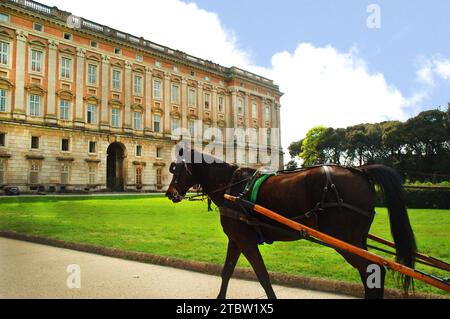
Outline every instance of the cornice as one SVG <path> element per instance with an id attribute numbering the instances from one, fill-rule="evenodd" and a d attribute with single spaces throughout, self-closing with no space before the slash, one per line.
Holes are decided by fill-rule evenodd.
<path id="1" fill-rule="evenodd" d="M 49 8 L 52 14 L 36 11 L 30 8 L 16 3 L 10 0 L 3 0 L 0 4 L 16 12 L 42 20 L 66 30 L 82 34 L 101 39 L 106 42 L 120 45 L 150 55 L 155 58 L 159 58 L 181 65 L 212 74 L 227 80 L 238 79 L 272 90 L 279 92 L 279 86 L 275 85 L 271 80 L 264 79 L 272 83 L 260 82 L 249 76 L 237 74 L 234 70 L 239 70 L 245 73 L 249 72 L 235 68 L 227 68 L 207 60 L 203 60 L 180 51 L 172 49 L 132 35 L 108 27 L 88 20 L 81 20 L 89 23 L 93 23 L 104 28 L 105 32 L 91 30 L 86 28 L 70 28 L 67 24 L 67 18 L 71 16 L 71 13 L 60 10 L 55 7 L 51 8 L 44 5 L 43 6 Z M 117 37 L 117 34 L 113 39 L 114 33 L 118 33 L 117 32 L 125 36 L 125 40 Z M 134 39 L 134 43 L 128 39 Z M 161 50 L 155 49 L 160 48 Z"/>

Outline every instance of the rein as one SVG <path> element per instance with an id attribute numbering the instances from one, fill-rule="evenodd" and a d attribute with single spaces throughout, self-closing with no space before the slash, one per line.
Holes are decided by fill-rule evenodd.
<path id="1" fill-rule="evenodd" d="M 225 186 L 215 190 L 211 192 L 205 192 L 204 193 L 203 188 L 201 193 L 196 195 L 190 196 L 183 198 L 189 201 L 203 201 L 205 197 L 209 197 L 210 195 L 215 194 L 222 191 L 226 190 L 234 186 L 235 186 L 245 183 L 243 182 L 247 182 L 252 179 L 252 177 L 248 177 L 250 178 L 247 178 L 238 182 L 231 184 Z M 195 199 L 201 197 L 203 199 Z"/>

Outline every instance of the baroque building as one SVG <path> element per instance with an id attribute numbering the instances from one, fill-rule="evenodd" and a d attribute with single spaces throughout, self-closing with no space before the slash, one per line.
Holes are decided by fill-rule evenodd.
<path id="1" fill-rule="evenodd" d="M 22 192 L 109 191 L 164 191 L 171 179 L 168 169 L 174 144 L 172 130 L 181 127 L 190 131 L 217 128 L 222 131 L 227 128 L 280 128 L 280 103 L 281 93 L 273 81 L 235 67 L 228 68 L 73 15 L 67 12 L 31 0 L 0 0 L 0 188 L 17 185 Z M 278 147 L 277 151 L 282 165 L 282 150 Z"/>

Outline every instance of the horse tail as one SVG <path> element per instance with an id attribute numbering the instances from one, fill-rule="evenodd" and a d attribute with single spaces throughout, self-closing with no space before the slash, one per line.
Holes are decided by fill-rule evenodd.
<path id="1" fill-rule="evenodd" d="M 376 185 L 380 186 L 385 198 L 389 214 L 392 235 L 396 246 L 397 256 L 396 261 L 408 267 L 414 268 L 415 260 L 415 255 L 417 251 L 417 247 L 415 237 L 408 216 L 404 196 L 404 190 L 402 184 L 401 178 L 395 170 L 389 167 L 382 165 L 372 165 L 359 168 L 370 178 L 370 180 Z M 409 291 L 410 287 L 413 287 L 413 279 L 404 275 L 400 275 L 400 280 L 402 287 L 405 292 Z"/>

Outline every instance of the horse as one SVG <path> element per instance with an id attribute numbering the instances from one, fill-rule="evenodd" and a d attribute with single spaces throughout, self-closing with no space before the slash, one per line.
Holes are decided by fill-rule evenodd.
<path id="1" fill-rule="evenodd" d="M 396 245 L 397 261 L 413 269 L 417 247 L 404 200 L 401 179 L 394 169 L 383 165 L 372 165 L 357 167 L 346 167 L 334 165 L 307 168 L 287 173 L 281 172 L 267 179 L 260 189 L 256 203 L 288 218 L 300 220 L 302 224 L 361 248 L 367 251 L 367 237 L 375 215 L 376 184 L 380 187 L 384 194 L 388 210 L 392 236 Z M 223 281 L 217 299 L 225 299 L 229 283 L 240 255 L 244 255 L 249 262 L 266 294 L 269 299 L 277 299 L 258 245 L 262 240 L 269 243 L 277 241 L 289 242 L 304 239 L 298 232 L 289 231 L 285 226 L 261 216 L 257 219 L 263 222 L 256 226 L 242 219 L 241 207 L 231 204 L 223 198 L 226 193 L 235 196 L 241 196 L 256 170 L 222 162 L 209 155 L 193 150 L 181 150 L 179 159 L 171 164 L 170 171 L 174 176 L 165 195 L 175 204 L 182 201 L 191 187 L 201 185 L 203 191 L 219 209 L 222 228 L 228 239 L 227 254 L 221 276 Z M 380 285 L 373 285 L 368 282 L 372 273 L 367 269 L 373 269 L 372 263 L 365 259 L 339 249 L 334 249 L 352 266 L 359 272 L 367 299 L 380 299 L 384 297 L 384 289 L 386 270 L 382 265 L 378 265 L 380 270 Z M 413 283 L 410 277 L 399 275 L 402 288 L 407 294 Z"/>

